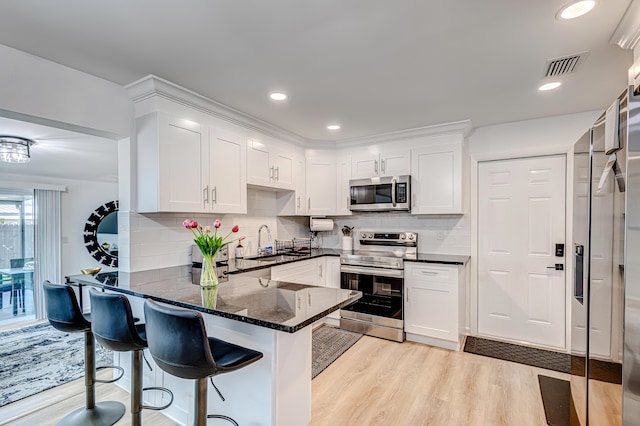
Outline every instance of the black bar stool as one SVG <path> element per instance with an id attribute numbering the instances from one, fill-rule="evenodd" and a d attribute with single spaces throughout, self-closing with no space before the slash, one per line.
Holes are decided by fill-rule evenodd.
<path id="1" fill-rule="evenodd" d="M 95 347 L 94 336 L 91 330 L 90 316 L 81 312 L 73 290 L 69 285 L 54 284 L 48 281 L 44 281 L 44 288 L 46 309 L 49 322 L 55 328 L 64 332 L 84 332 L 85 338 L 85 407 L 78 409 L 67 415 L 58 422 L 57 426 L 111 426 L 124 416 L 125 407 L 122 403 L 113 401 L 95 403 L 95 383 L 110 383 L 121 378 L 122 374 L 114 380 L 96 380 Z"/>
<path id="2" fill-rule="evenodd" d="M 204 321 L 200 313 L 190 310 L 173 308 L 147 300 L 144 307 L 149 351 L 159 367 L 168 373 L 181 378 L 196 379 L 195 390 L 195 426 L 205 426 L 208 418 L 217 418 L 226 420 L 238 426 L 237 422 L 228 416 L 218 415 L 207 415 L 207 378 L 220 374 L 238 370 L 264 357 L 262 353 L 207 336 Z M 222 393 L 212 384 L 223 400 Z"/>
<path id="3" fill-rule="evenodd" d="M 124 352 L 131 351 L 131 425 L 136 426 L 141 425 L 141 419 L 142 409 L 163 410 L 170 406 L 173 401 L 173 394 L 169 389 L 158 387 L 142 388 L 143 370 L 142 365 L 143 351 L 147 346 L 145 324 L 135 324 L 129 300 L 123 294 L 107 293 L 98 292 L 93 289 L 89 291 L 90 296 L 92 321 L 91 326 L 95 337 L 102 346 L 113 351 Z M 142 392 L 148 390 L 156 390 L 166 392 L 170 395 L 170 401 L 165 405 L 156 407 L 142 404 Z"/>

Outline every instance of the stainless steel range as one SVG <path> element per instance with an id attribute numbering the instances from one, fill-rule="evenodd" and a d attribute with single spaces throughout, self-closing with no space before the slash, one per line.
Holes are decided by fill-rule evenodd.
<path id="1" fill-rule="evenodd" d="M 341 310 L 340 328 L 400 342 L 404 341 L 403 316 L 404 259 L 416 258 L 418 235 L 412 232 L 394 232 L 362 231 L 357 234 L 361 249 L 353 253 L 341 255 L 341 288 L 362 291 L 363 297 L 355 303 Z"/>

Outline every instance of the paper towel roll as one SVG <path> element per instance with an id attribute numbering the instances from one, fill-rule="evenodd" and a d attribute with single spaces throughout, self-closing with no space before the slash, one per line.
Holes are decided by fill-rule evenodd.
<path id="1" fill-rule="evenodd" d="M 313 231 L 332 231 L 334 224 L 333 220 L 332 219 L 328 219 L 310 218 L 310 230 Z"/>

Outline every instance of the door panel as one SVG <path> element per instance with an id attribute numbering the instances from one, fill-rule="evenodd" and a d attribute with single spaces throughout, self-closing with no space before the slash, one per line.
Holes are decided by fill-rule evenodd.
<path id="1" fill-rule="evenodd" d="M 478 282 L 478 332 L 483 335 L 546 346 L 552 348 L 563 348 L 565 344 L 565 270 L 548 269 L 557 263 L 564 264 L 564 258 L 555 257 L 555 243 L 564 243 L 565 231 L 565 156 L 542 157 L 479 163 Z"/>

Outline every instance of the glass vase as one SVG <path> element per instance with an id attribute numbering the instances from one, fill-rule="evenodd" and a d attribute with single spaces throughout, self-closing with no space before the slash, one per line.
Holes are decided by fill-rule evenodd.
<path id="1" fill-rule="evenodd" d="M 203 255 L 203 261 L 200 282 L 203 306 L 207 308 L 215 309 L 216 307 L 218 288 L 218 279 L 215 260 L 214 262 L 214 255 Z"/>

